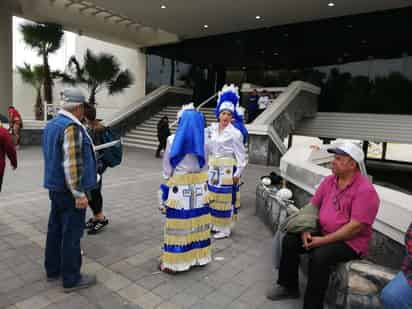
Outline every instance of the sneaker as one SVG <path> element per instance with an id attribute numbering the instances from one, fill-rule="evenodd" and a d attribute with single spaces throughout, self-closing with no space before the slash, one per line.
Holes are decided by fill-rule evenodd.
<path id="1" fill-rule="evenodd" d="M 267 292 L 266 297 L 268 299 L 274 301 L 282 300 L 287 299 L 298 299 L 300 296 L 299 290 L 291 290 L 279 285 L 277 285 Z"/>
<path id="2" fill-rule="evenodd" d="M 231 233 L 219 232 L 213 235 L 214 239 L 222 239 L 227 238 L 231 235 L 229 234 Z"/>
<path id="3" fill-rule="evenodd" d="M 64 287 L 64 291 L 65 293 L 69 293 L 74 291 L 82 289 L 87 288 L 96 284 L 97 282 L 96 275 L 82 274 L 81 277 L 80 281 L 75 285 L 72 287 L 67 287 L 69 288 Z"/>
<path id="4" fill-rule="evenodd" d="M 88 233 L 89 235 L 96 234 L 102 230 L 107 224 L 108 226 L 109 221 L 106 217 L 105 219 L 100 221 L 101 220 L 96 221 L 91 229 L 89 229 Z"/>
<path id="5" fill-rule="evenodd" d="M 93 216 L 92 218 L 91 218 L 87 221 L 85 225 L 86 229 L 90 229 L 93 228 L 93 227 L 95 223 Z"/>

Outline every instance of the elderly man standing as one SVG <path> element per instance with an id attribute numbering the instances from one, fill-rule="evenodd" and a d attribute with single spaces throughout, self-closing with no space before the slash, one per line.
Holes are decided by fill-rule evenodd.
<path id="1" fill-rule="evenodd" d="M 367 255 L 369 242 L 372 234 L 372 225 L 378 212 L 379 202 L 379 197 L 373 186 L 366 176 L 360 172 L 366 173 L 364 165 L 364 154 L 359 147 L 351 143 L 345 143 L 327 151 L 336 155 L 332 163 L 332 169 L 333 175 L 326 177 L 320 185 L 311 201 L 312 206 L 319 208 L 320 235 L 313 235 L 309 232 L 304 232 L 300 235 L 287 233 L 282 244 L 282 253 L 279 270 L 278 285 L 266 296 L 272 300 L 278 300 L 299 297 L 298 275 L 299 255 L 305 253 L 309 253 L 309 263 L 307 287 L 304 297 L 303 309 L 322 309 L 325 294 L 328 284 L 331 266 Z"/>
<path id="2" fill-rule="evenodd" d="M 43 152 L 45 164 L 44 185 L 49 191 L 49 197 L 51 201 L 51 209 L 49 219 L 45 253 L 45 265 L 48 281 L 56 280 L 61 277 L 65 293 L 87 287 L 96 283 L 96 277 L 92 275 L 80 274 L 82 260 L 81 255 L 80 242 L 85 225 L 85 216 L 88 205 L 88 199 L 86 193 L 97 186 L 96 162 L 92 141 L 81 121 L 84 116 L 84 105 L 85 98 L 79 89 L 69 88 L 62 92 L 62 108 L 54 119 L 50 120 L 44 129 L 43 140 Z"/>

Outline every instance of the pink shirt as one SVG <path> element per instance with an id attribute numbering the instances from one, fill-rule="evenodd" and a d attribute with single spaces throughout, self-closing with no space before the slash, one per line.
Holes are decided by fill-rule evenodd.
<path id="1" fill-rule="evenodd" d="M 337 181 L 337 177 L 333 175 L 326 177 L 317 190 L 310 202 L 315 206 L 320 207 L 319 218 L 321 228 L 324 235 L 332 233 L 336 231 L 352 219 L 364 224 L 363 228 L 356 236 L 349 240 L 345 241 L 349 246 L 362 256 L 368 255 L 368 247 L 372 234 L 372 226 L 378 211 L 380 201 L 377 193 L 375 189 L 368 179 L 359 172 L 355 174 L 351 183 L 342 190 L 338 188 Z"/>

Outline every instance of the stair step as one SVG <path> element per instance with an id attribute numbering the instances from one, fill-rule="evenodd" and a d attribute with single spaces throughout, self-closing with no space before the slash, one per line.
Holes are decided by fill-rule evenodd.
<path id="1" fill-rule="evenodd" d="M 139 144 L 129 143 L 123 143 L 123 145 L 128 147 L 137 148 L 152 150 L 156 150 L 157 148 L 157 146 L 140 145 Z"/>
<path id="2" fill-rule="evenodd" d="M 130 136 L 129 135 L 138 137 L 139 136 L 152 136 L 156 138 L 157 138 L 157 132 L 151 131 L 142 131 L 135 129 L 133 129 L 128 132 L 127 132 L 126 136 Z"/>
<path id="3" fill-rule="evenodd" d="M 138 127 L 143 129 L 145 128 L 147 129 L 151 129 L 156 131 L 157 130 L 157 126 L 154 124 L 148 124 L 142 123 L 144 124 L 140 124 L 137 128 L 136 126 L 137 129 Z"/>
<path id="4" fill-rule="evenodd" d="M 158 141 L 137 140 L 137 139 L 126 137 L 124 137 L 123 140 L 124 143 L 135 144 L 141 145 L 156 146 L 157 148 L 158 142 Z"/>
<path id="5" fill-rule="evenodd" d="M 167 116 L 169 119 L 169 123 L 171 124 L 175 122 L 177 118 L 177 112 L 182 108 L 179 106 L 167 106 L 162 110 L 140 124 L 133 129 L 127 132 L 123 138 L 123 145 L 138 148 L 142 148 L 154 150 L 157 149 L 158 144 L 157 133 L 157 124 L 162 117 Z M 208 125 L 216 120 L 213 108 L 202 108 L 201 111 L 204 115 Z M 177 125 L 171 128 L 171 134 L 175 133 Z"/>
<path id="6" fill-rule="evenodd" d="M 132 140 L 132 139 L 138 141 L 136 142 L 145 141 L 149 141 L 156 142 L 158 141 L 157 136 L 134 135 L 129 133 L 128 132 L 125 136 L 125 138 Z"/>

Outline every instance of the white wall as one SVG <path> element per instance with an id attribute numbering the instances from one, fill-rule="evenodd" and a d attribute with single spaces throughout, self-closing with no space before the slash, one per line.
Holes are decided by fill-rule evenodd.
<path id="1" fill-rule="evenodd" d="M 133 86 L 127 89 L 123 93 L 109 97 L 106 91 L 100 92 L 97 96 L 98 107 L 97 108 L 99 118 L 105 118 L 105 116 L 137 100 L 145 95 L 146 71 L 146 57 L 139 49 L 131 49 L 83 36 L 77 36 L 75 52 L 79 61 L 82 61 L 83 57 L 88 47 L 95 53 L 105 52 L 106 53 L 113 54 L 120 62 L 122 69 L 128 68 L 134 76 L 135 80 Z"/>

